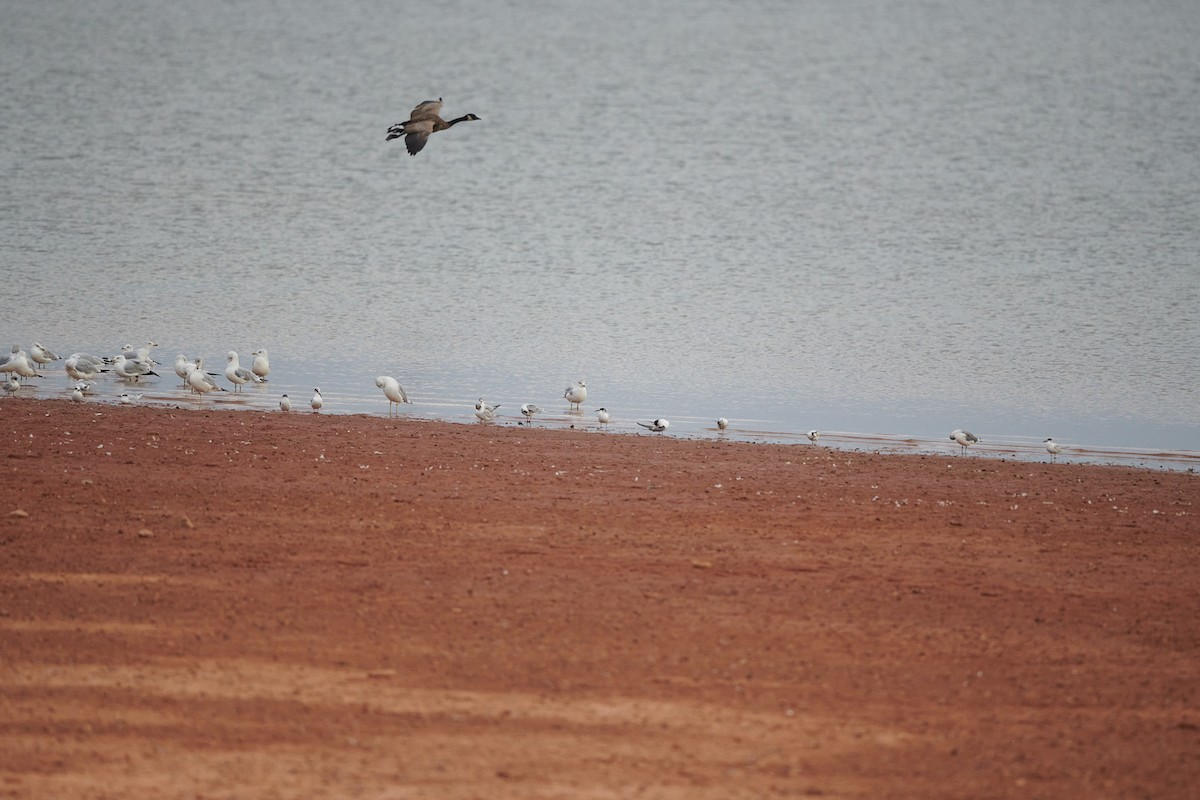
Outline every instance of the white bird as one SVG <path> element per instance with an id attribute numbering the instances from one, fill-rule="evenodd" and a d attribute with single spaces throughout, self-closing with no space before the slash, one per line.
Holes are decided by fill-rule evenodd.
<path id="1" fill-rule="evenodd" d="M 203 394 L 214 391 L 228 391 L 216 383 L 212 376 L 207 373 L 204 369 L 202 357 L 197 357 L 188 374 L 188 381 L 190 386 L 198 393 Z"/>
<path id="2" fill-rule="evenodd" d="M 279 402 L 279 407 L 282 412 L 290 412 L 292 408 L 292 404 L 290 399 L 287 394 L 283 394 Z"/>
<path id="3" fill-rule="evenodd" d="M 24 350 L 18 345 L 13 345 L 11 354 L 0 359 L 0 371 L 25 377 L 34 377 L 37 372 Z"/>
<path id="4" fill-rule="evenodd" d="M 978 437 L 971 433 L 960 429 L 955 429 L 949 436 L 950 439 L 960 444 L 961 448 L 961 453 L 965 453 L 968 446 L 981 441 Z"/>
<path id="5" fill-rule="evenodd" d="M 4 385 L 4 389 L 10 394 L 14 394 L 20 390 L 21 384 L 18 375 L 10 373 L 7 381 Z"/>
<path id="6" fill-rule="evenodd" d="M 310 402 L 310 404 L 314 412 L 319 412 L 324 405 L 324 401 L 319 389 L 320 388 L 314 388 L 314 394 Z"/>
<path id="7" fill-rule="evenodd" d="M 90 393 L 95 385 L 92 383 L 87 381 L 79 380 L 74 384 L 73 388 L 83 393 Z"/>
<path id="8" fill-rule="evenodd" d="M 115 357 L 111 368 L 120 378 L 134 382 L 140 381 L 141 377 L 149 375 L 158 376 L 147 362 L 129 359 L 123 354 Z"/>
<path id="9" fill-rule="evenodd" d="M 40 367 L 57 360 L 61 360 L 63 358 L 37 342 L 33 342 L 30 350 L 29 357 Z"/>
<path id="10" fill-rule="evenodd" d="M 717 428 L 721 431 L 725 431 L 729 424 L 727 419 L 723 417 L 716 419 L 716 424 Z"/>
<path id="11" fill-rule="evenodd" d="M 606 408 L 602 407 L 597 410 L 597 419 L 600 424 L 606 426 L 610 423 L 610 414 Z"/>
<path id="12" fill-rule="evenodd" d="M 176 374 L 182 379 L 184 387 L 188 385 L 188 374 L 192 365 L 184 354 L 180 354 L 176 357 L 173 368 Z"/>
<path id="13" fill-rule="evenodd" d="M 1044 439 L 1045 450 L 1051 455 L 1052 463 L 1056 460 L 1057 455 L 1061 453 L 1062 449 L 1062 446 L 1051 438 Z"/>
<path id="14" fill-rule="evenodd" d="M 499 408 L 500 404 L 494 406 L 490 406 L 485 403 L 481 396 L 475 405 L 474 415 L 482 422 L 491 422 L 495 417 L 495 410 Z"/>
<path id="15" fill-rule="evenodd" d="M 254 374 L 262 380 L 266 382 L 270 369 L 267 349 L 260 349 L 252 352 L 253 358 L 251 369 Z"/>
<path id="16" fill-rule="evenodd" d="M 531 423 L 534 416 L 544 411 L 545 410 L 535 404 L 529 403 L 524 403 L 520 408 L 522 415 Z"/>
<path id="17" fill-rule="evenodd" d="M 637 421 L 637 424 L 654 432 L 661 432 L 666 431 L 670 424 L 668 420 L 660 418 L 649 422 Z"/>
<path id="18" fill-rule="evenodd" d="M 71 399 L 75 402 L 83 402 L 84 398 L 84 393 L 82 389 L 77 386 L 72 390 Z"/>
<path id="19" fill-rule="evenodd" d="M 394 377 L 388 376 L 378 376 L 375 381 L 376 386 L 382 389 L 389 402 L 389 414 L 392 410 L 393 404 L 397 405 L 411 403 L 404 389 Z"/>
<path id="20" fill-rule="evenodd" d="M 234 351 L 229 351 L 227 355 L 227 365 L 225 369 L 225 376 L 230 382 L 234 384 L 235 391 L 239 390 L 243 384 L 254 382 L 258 382 L 259 378 L 250 371 L 240 366 L 238 354 Z"/>
<path id="21" fill-rule="evenodd" d="M 134 404 L 142 398 L 143 394 L 133 395 L 127 392 L 121 394 L 118 399 L 121 404 Z"/>
<path id="22" fill-rule="evenodd" d="M 64 365 L 67 372 L 70 377 L 77 380 L 89 380 L 93 379 L 103 372 L 109 371 L 102 358 L 88 353 L 75 353 L 68 357 Z"/>
<path id="23" fill-rule="evenodd" d="M 821 434 L 819 430 L 814 429 L 807 431 L 806 436 L 810 442 L 815 444 L 818 440 Z"/>
<path id="24" fill-rule="evenodd" d="M 127 360 L 139 362 L 148 366 L 158 365 L 156 361 L 150 357 L 149 353 L 152 348 L 157 347 L 157 343 L 151 341 L 140 347 L 135 347 L 130 344 L 126 344 L 123 348 L 121 355 L 125 356 Z"/>
<path id="25" fill-rule="evenodd" d="M 581 380 L 572 385 L 567 388 L 564 393 L 564 398 L 577 409 L 586 400 L 587 392 L 585 381 Z"/>

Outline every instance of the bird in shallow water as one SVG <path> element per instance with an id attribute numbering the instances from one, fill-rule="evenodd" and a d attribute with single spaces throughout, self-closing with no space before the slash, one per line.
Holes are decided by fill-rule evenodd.
<path id="1" fill-rule="evenodd" d="M 568 403 L 576 409 L 586 400 L 587 394 L 586 382 L 581 379 L 564 391 L 564 398 L 568 400 Z"/>
<path id="2" fill-rule="evenodd" d="M 252 352 L 253 359 L 251 370 L 260 380 L 265 382 L 270 371 L 270 367 L 268 353 L 267 349 L 259 349 Z"/>
<path id="3" fill-rule="evenodd" d="M 37 364 L 39 369 L 43 367 L 50 362 L 63 359 L 63 358 L 42 345 L 38 342 L 33 342 L 31 348 L 29 355 L 30 359 Z"/>
<path id="4" fill-rule="evenodd" d="M 392 125 L 388 130 L 387 141 L 403 136 L 408 153 L 413 156 L 423 149 L 429 137 L 432 133 L 448 129 L 462 122 L 481 120 L 473 112 L 447 121 L 440 117 L 443 99 L 422 101 L 413 109 L 408 120 Z"/>
<path id="5" fill-rule="evenodd" d="M 520 408 L 521 413 L 529 422 L 531 424 L 534 417 L 538 414 L 543 412 L 543 409 L 535 404 L 529 403 L 524 403 Z"/>
<path id="6" fill-rule="evenodd" d="M 661 432 L 666 431 L 670 424 L 668 420 L 661 418 L 649 422 L 637 421 L 637 424 L 654 432 Z"/>
<path id="7" fill-rule="evenodd" d="M 721 417 L 716 420 L 716 425 L 719 431 L 725 431 L 729 425 L 727 418 Z"/>
<path id="8" fill-rule="evenodd" d="M 610 422 L 610 413 L 606 408 L 602 407 L 596 410 L 598 423 L 599 423 L 607 428 L 607 427 Z"/>
<path id="9" fill-rule="evenodd" d="M 820 436 L 819 430 L 814 429 L 809 431 L 805 435 L 810 441 L 815 444 L 818 440 Z"/>
<path id="10" fill-rule="evenodd" d="M 960 444 L 962 449 L 960 453 L 965 453 L 967 448 L 971 445 L 981 441 L 978 437 L 971 433 L 960 429 L 955 429 L 949 436 L 950 439 Z"/>
<path id="11" fill-rule="evenodd" d="M 490 422 L 494 420 L 495 416 L 495 410 L 499 408 L 500 404 L 494 406 L 490 406 L 485 403 L 481 396 L 474 407 L 474 413 L 480 422 Z"/>
<path id="12" fill-rule="evenodd" d="M 1048 438 L 1044 440 L 1045 449 L 1051 456 L 1052 463 L 1054 463 L 1058 454 L 1060 454 L 1062 450 L 1062 446 L 1051 438 Z"/>
<path id="13" fill-rule="evenodd" d="M 248 383 L 261 381 L 260 379 L 250 371 L 240 365 L 238 354 L 234 351 L 229 351 L 227 355 L 227 366 L 225 370 L 225 376 L 234 386 L 234 390 L 237 391 L 244 385 Z"/>

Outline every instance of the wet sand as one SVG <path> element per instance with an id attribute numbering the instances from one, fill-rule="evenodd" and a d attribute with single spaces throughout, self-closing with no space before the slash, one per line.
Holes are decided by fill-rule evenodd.
<path id="1" fill-rule="evenodd" d="M 1191 797 L 1200 775 L 1200 494 L 1194 473 L 964 457 L 849 453 L 806 444 L 774 445 L 346 416 L 119 407 L 11 398 L 0 401 L 0 798 L 364 798 Z"/>

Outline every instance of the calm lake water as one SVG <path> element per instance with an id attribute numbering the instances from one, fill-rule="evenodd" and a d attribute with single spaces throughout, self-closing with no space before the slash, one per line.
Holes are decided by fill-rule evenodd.
<path id="1" fill-rule="evenodd" d="M 1200 450 L 1200 10 L 1192 1 L 970 0 L 963 2 L 352 2 L 9 2 L 0 25 L 0 272 L 8 288 L 0 344 L 41 342 L 61 352 L 116 353 L 123 344 L 155 340 L 160 361 L 184 353 L 223 368 L 226 351 L 271 350 L 272 382 L 221 404 L 273 408 L 284 391 L 304 405 L 319 385 L 332 412 L 388 413 L 373 377 L 394 374 L 417 401 L 402 413 L 467 421 L 480 394 L 512 414 L 527 400 L 548 408 L 551 424 L 582 424 L 602 404 L 630 431 L 633 418 L 667 416 L 682 435 L 708 435 L 717 415 L 732 419 L 733 437 L 785 441 L 818 427 L 830 443 L 865 441 L 950 451 L 949 430 L 964 426 L 991 443 L 1036 452 L 1047 435 L 1085 452 Z M 483 118 L 437 134 L 416 158 L 383 137 L 420 100 L 442 96 L 446 118 L 472 112 Z M 192 404 L 168 368 L 144 390 L 147 401 Z M 580 377 L 590 386 L 586 416 L 567 416 L 562 390 Z M 62 397 L 67 382 L 58 368 L 29 394 Z"/>

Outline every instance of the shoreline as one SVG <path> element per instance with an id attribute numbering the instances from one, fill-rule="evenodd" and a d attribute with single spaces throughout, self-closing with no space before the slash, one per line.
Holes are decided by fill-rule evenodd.
<path id="1" fill-rule="evenodd" d="M 1200 469 L 1200 451 L 1065 443 L 1058 463 L 1128 466 L 1140 469 L 1190 472 Z M 875 432 L 823 430 L 821 445 L 847 452 L 873 452 L 881 454 L 935 456 L 957 454 L 957 445 L 950 441 L 909 434 Z M 633 425 L 632 419 L 619 420 L 612 426 L 600 427 L 591 415 L 550 411 L 538 416 L 533 426 L 529 426 L 513 408 L 498 416 L 493 425 L 504 427 L 580 430 L 618 435 L 649 435 Z M 771 431 L 740 427 L 736 424 L 727 431 L 719 431 L 714 427 L 681 431 L 677 424 L 668 437 L 678 439 L 726 441 L 754 444 L 809 446 L 803 432 Z M 1017 460 L 1028 463 L 1049 462 L 1049 456 L 1037 437 L 1000 436 L 989 434 L 968 453 L 979 457 Z M 271 404 L 248 405 L 241 395 L 218 399 L 187 398 L 190 404 L 175 396 L 159 392 L 151 400 L 134 404 L 146 408 L 169 408 L 184 411 L 229 410 L 272 414 L 281 412 Z M 472 425 L 480 424 L 464 411 L 457 415 L 403 411 L 383 414 L 361 409 L 344 411 L 328 408 L 319 413 L 328 417 L 361 416 L 380 419 L 402 419 Z M 91 395 L 85 405 L 117 406 L 114 394 Z M 67 396 L 20 397 L 25 400 L 70 402 Z M 306 402 L 297 402 L 291 414 L 310 415 Z"/>
<path id="2" fill-rule="evenodd" d="M 475 425 L 356 415 L 228 415 L 143 406 L 52 404 L 14 398 L 0 409 L 6 479 L 0 486 L 0 705 L 8 724 L 0 743 L 0 782 L 15 797 L 275 795 L 286 796 L 605 797 L 906 796 L 929 798 L 1058 796 L 1187 797 L 1200 779 L 1200 691 L 1194 667 L 1200 651 L 1200 532 L 1195 475 L 1118 466 L 1036 463 L 952 455 L 897 456 L 826 448 Z"/>

